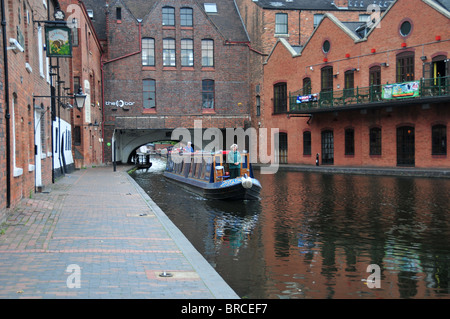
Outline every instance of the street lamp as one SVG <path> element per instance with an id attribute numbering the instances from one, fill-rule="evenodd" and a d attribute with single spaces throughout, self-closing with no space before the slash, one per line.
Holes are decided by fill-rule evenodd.
<path id="1" fill-rule="evenodd" d="M 75 106 L 79 109 L 82 109 L 84 106 L 86 99 L 87 95 L 83 93 L 81 87 L 79 87 L 78 91 L 75 95 L 74 93 Z"/>

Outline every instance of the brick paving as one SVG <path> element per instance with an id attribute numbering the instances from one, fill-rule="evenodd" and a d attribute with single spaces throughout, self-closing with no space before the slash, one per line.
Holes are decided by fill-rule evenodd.
<path id="1" fill-rule="evenodd" d="M 232 290 L 171 222 L 161 210 L 121 167 L 114 173 L 111 167 L 100 167 L 77 171 L 62 178 L 41 193 L 33 194 L 32 198 L 23 199 L 1 226 L 0 243 L 0 298 L 5 299 L 33 298 L 44 299 L 78 298 L 135 299 L 141 298 L 174 299 L 233 299 L 238 297 Z M 172 277 L 160 277 L 165 270 Z"/>

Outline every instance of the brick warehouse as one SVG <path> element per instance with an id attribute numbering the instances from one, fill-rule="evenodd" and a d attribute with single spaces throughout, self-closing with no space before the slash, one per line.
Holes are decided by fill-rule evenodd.
<path id="1" fill-rule="evenodd" d="M 72 17 L 71 12 L 75 12 L 83 25 L 82 31 L 90 37 L 96 36 L 89 19 L 79 15 L 83 10 L 82 2 L 74 1 L 39 0 L 31 1 L 19 0 L 17 1 L 2 1 L 2 40 L 0 88 L 0 109 L 1 115 L 0 139 L 3 146 L 0 158 L 1 177 L 0 196 L 0 221 L 7 214 L 5 208 L 13 208 L 18 201 L 25 197 L 32 197 L 34 192 L 42 190 L 60 176 L 70 172 L 75 168 L 73 149 L 73 118 L 80 118 L 81 111 L 73 107 L 74 103 L 73 95 L 77 88 L 76 77 L 84 78 L 83 70 L 92 71 L 97 67 L 96 73 L 100 74 L 100 54 L 97 54 L 95 47 L 91 46 L 89 52 L 84 51 L 86 47 L 83 37 L 76 36 L 78 29 L 71 29 L 72 40 L 80 40 L 83 49 L 77 51 L 75 43 L 73 57 L 46 57 L 45 31 L 47 25 L 56 25 L 54 13 L 60 10 L 66 13 L 65 18 Z M 89 148 L 88 154 L 95 154 L 95 149 L 99 154 L 96 160 L 89 159 L 89 163 L 101 163 L 101 130 L 97 138 L 96 149 Z M 95 119 L 101 124 L 101 112 L 92 111 L 92 123 L 83 117 L 81 125 L 94 129 Z M 66 10 L 68 5 L 76 6 L 68 14 Z M 93 94 L 88 89 L 86 101 Z M 102 104 L 100 93 L 95 100 Z M 97 89 L 101 93 L 101 84 L 97 84 Z"/>
<path id="2" fill-rule="evenodd" d="M 404 166 L 427 167 L 449 167 L 447 137 L 449 133 L 449 70 L 448 55 L 450 39 L 449 8 L 438 1 L 426 0 L 398 0 L 391 5 L 373 27 L 358 27 L 354 24 L 341 22 L 333 14 L 327 14 L 299 53 L 286 40 L 280 39 L 274 47 L 264 67 L 263 109 L 261 119 L 262 127 L 280 127 L 278 160 L 283 163 L 314 164 L 318 153 L 320 164 L 330 164 L 346 166 L 362 166 L 389 167 Z M 417 97 L 405 98 L 388 98 L 384 90 L 402 87 L 398 85 L 384 87 L 388 83 L 418 83 Z"/>
<path id="3" fill-rule="evenodd" d="M 212 127 L 223 129 L 230 127 L 244 127 L 249 124 L 248 65 L 248 37 L 242 24 L 234 1 L 222 1 L 212 4 L 206 1 L 153 1 L 116 0 L 107 2 L 106 11 L 89 1 L 85 2 L 88 8 L 92 8 L 95 19 L 106 15 L 107 57 L 103 60 L 105 113 L 104 122 L 104 141 L 115 141 L 124 143 L 122 138 L 125 133 L 129 136 L 150 130 L 167 130 L 163 138 L 170 139 L 170 131 L 178 127 L 193 128 L 195 120 L 201 120 L 204 128 Z M 108 163 L 113 160 L 111 147 L 106 146 L 105 159 Z M 117 155 L 119 160 L 127 161 L 131 152 Z M 136 144 L 136 148 L 143 144 L 143 140 Z M 153 142 L 149 136 L 146 142 Z"/>

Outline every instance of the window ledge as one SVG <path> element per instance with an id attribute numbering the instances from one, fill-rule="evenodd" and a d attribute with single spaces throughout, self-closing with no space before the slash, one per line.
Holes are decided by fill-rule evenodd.
<path id="1" fill-rule="evenodd" d="M 215 110 L 213 109 L 202 109 L 202 113 L 205 114 L 216 114 Z"/>
<path id="2" fill-rule="evenodd" d="M 14 167 L 13 174 L 14 177 L 18 177 L 22 175 L 23 173 L 23 168 Z"/>
<path id="3" fill-rule="evenodd" d="M 156 108 L 153 108 L 149 109 L 143 109 L 142 113 L 147 114 L 153 114 L 157 113 L 156 110 Z"/>
<path id="4" fill-rule="evenodd" d="M 289 37 L 289 34 L 274 34 L 274 37 L 286 38 Z"/>
<path id="5" fill-rule="evenodd" d="M 142 66 L 142 70 L 145 71 L 152 71 L 156 70 L 156 67 L 154 66 Z"/>
<path id="6" fill-rule="evenodd" d="M 215 71 L 215 68 L 213 67 L 202 67 L 202 71 Z"/>
<path id="7" fill-rule="evenodd" d="M 163 66 L 163 71 L 175 71 L 178 69 L 174 66 Z"/>
<path id="8" fill-rule="evenodd" d="M 185 66 L 180 68 L 182 69 L 180 70 L 187 71 L 194 71 L 195 70 L 194 67 L 191 67 Z"/>

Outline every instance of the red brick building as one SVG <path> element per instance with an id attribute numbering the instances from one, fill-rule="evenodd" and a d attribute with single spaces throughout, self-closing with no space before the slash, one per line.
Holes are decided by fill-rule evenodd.
<path id="1" fill-rule="evenodd" d="M 264 79 L 261 127 L 280 127 L 280 151 L 276 155 L 281 163 L 314 164 L 318 153 L 320 164 L 330 164 L 348 166 L 372 166 L 387 167 L 404 166 L 427 167 L 450 167 L 448 158 L 449 108 L 450 97 L 448 56 L 450 47 L 449 8 L 434 0 L 397 0 L 390 6 L 374 26 L 369 28 L 352 23 L 342 22 L 332 14 L 327 14 L 300 51 L 296 51 L 284 38 L 277 41 L 264 67 Z"/>
<path id="2" fill-rule="evenodd" d="M 87 0 L 86 7 L 93 10 L 94 19 L 105 17 L 106 22 L 105 35 L 107 42 L 107 50 L 103 63 L 104 87 L 104 141 L 112 145 L 105 148 L 105 159 L 108 163 L 113 160 L 112 143 L 117 142 L 117 161 L 127 161 L 134 150 L 141 145 L 158 140 L 170 138 L 170 132 L 177 127 L 193 129 L 195 120 L 201 120 L 203 129 L 210 127 L 224 129 L 230 127 L 243 127 L 249 124 L 248 53 L 248 37 L 233 1 L 175 1 L 171 0 L 155 1 L 117 0 L 108 2 L 107 11 Z"/>
<path id="3" fill-rule="evenodd" d="M 1 175 L 1 200 L 0 211 L 7 207 L 13 207 L 21 198 L 31 196 L 36 189 L 52 182 L 53 157 L 52 146 L 52 127 L 58 127 L 51 115 L 55 108 L 55 100 L 48 98 L 35 98 L 33 97 L 56 95 L 57 87 L 55 83 L 56 77 L 50 76 L 50 66 L 56 66 L 56 61 L 46 58 L 44 47 L 44 26 L 36 21 L 50 20 L 58 1 L 2 1 L 2 22 L 5 26 L 2 30 L 1 37 L 2 41 L 0 89 L 1 93 L 1 125 L 0 130 L 2 155 L 0 159 Z M 58 72 L 60 82 L 68 80 L 68 67 L 61 65 Z M 69 113 L 64 111 L 58 116 L 69 119 Z"/>
<path id="4" fill-rule="evenodd" d="M 78 92 L 79 87 L 87 95 L 84 107 L 82 109 L 74 108 L 71 115 L 72 137 L 72 149 L 75 168 L 79 169 L 84 167 L 101 165 L 103 161 L 103 132 L 102 121 L 103 117 L 102 82 L 101 62 L 103 53 L 103 48 L 100 41 L 85 5 L 82 1 L 64 0 L 60 0 L 61 9 L 66 12 L 68 22 L 74 23 L 73 34 L 73 54 L 70 66 L 71 77 L 70 87 L 73 88 L 73 92 Z"/>
<path id="5" fill-rule="evenodd" d="M 305 44 L 326 13 L 331 13 L 342 21 L 367 21 L 370 17 L 375 18 L 385 11 L 392 1 L 377 1 L 375 6 L 373 1 L 363 0 L 359 1 L 338 0 L 340 1 L 318 0 L 313 1 L 307 0 L 278 1 L 266 0 L 236 0 L 243 21 L 249 34 L 251 51 L 250 58 L 250 86 L 252 126 L 257 127 L 260 120 L 261 98 L 261 89 L 263 85 L 264 74 L 263 65 L 275 44 L 280 39 L 284 39 L 298 53 Z"/>

